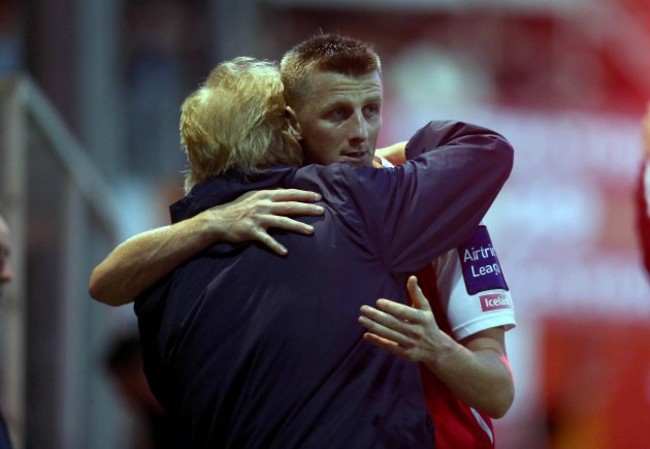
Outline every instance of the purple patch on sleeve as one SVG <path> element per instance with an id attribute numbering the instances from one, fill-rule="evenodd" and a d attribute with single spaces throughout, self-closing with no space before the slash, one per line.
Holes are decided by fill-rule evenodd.
<path id="1" fill-rule="evenodd" d="M 509 290 L 502 272 L 497 256 L 496 252 L 493 247 L 487 228 L 482 224 L 475 231 L 468 241 L 464 244 L 458 247 L 458 252 L 462 269 L 464 281 L 468 292 L 471 295 L 487 290 L 500 289 Z"/>

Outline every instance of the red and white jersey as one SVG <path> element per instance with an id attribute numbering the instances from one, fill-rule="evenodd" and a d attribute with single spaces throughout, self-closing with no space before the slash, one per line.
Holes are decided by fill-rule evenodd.
<path id="1" fill-rule="evenodd" d="M 481 331 L 495 327 L 504 327 L 507 331 L 516 325 L 512 299 L 486 226 L 480 225 L 465 244 L 439 257 L 417 274 L 419 285 L 430 303 L 439 327 L 458 341 Z M 491 418 L 466 405 L 442 382 L 422 365 L 421 371 L 427 407 L 435 427 L 435 449 L 491 449 L 495 447 L 495 440 Z M 393 166 L 380 157 L 383 168 Z"/>
<path id="2" fill-rule="evenodd" d="M 445 254 L 417 273 L 419 284 L 424 294 L 428 298 L 439 326 L 445 332 L 459 340 L 486 329 L 503 326 L 507 331 L 516 325 L 512 299 L 486 227 L 481 225 L 464 245 Z M 489 449 L 494 448 L 495 440 L 491 418 L 465 404 L 442 382 L 423 366 L 421 371 L 428 410 L 435 427 L 436 449 L 454 449 L 458 448 Z"/>

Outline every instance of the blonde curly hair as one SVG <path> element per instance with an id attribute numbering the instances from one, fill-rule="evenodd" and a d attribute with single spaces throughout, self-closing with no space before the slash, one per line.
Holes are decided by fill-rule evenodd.
<path id="1" fill-rule="evenodd" d="M 259 172 L 275 164 L 301 165 L 302 151 L 298 142 L 289 131 L 283 85 L 277 66 L 270 62 L 247 57 L 239 57 L 219 64 L 212 70 L 204 84 L 186 98 L 181 107 L 180 130 L 181 142 L 190 167 L 185 174 L 185 188 L 187 192 L 196 184 L 214 176 L 221 175 L 233 168 L 237 168 L 245 175 Z"/>

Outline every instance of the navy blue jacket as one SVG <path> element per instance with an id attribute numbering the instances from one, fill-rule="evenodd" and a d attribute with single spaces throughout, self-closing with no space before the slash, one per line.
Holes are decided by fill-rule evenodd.
<path id="1" fill-rule="evenodd" d="M 231 201 L 247 191 L 279 187 L 304 189 L 322 193 L 325 215 L 303 219 L 315 227 L 314 236 L 277 232 L 273 235 L 290 250 L 283 259 L 256 242 L 234 245 L 220 242 L 185 264 L 136 301 L 147 373 L 152 389 L 167 411 L 178 418 L 189 448 L 250 449 L 366 449 L 433 448 L 433 429 L 425 407 L 418 364 L 400 359 L 362 340 L 364 329 L 358 324 L 359 308 L 382 297 L 407 302 L 406 277 L 444 252 L 464 242 L 478 225 L 511 171 L 513 151 L 503 137 L 489 130 L 461 123 L 433 122 L 418 131 L 407 146 L 408 163 L 393 169 L 357 168 L 339 162 L 328 166 L 275 167 L 245 180 L 238 174 L 215 178 L 196 186 L 186 197 L 171 207 L 173 221 L 183 220 L 217 204 Z"/>

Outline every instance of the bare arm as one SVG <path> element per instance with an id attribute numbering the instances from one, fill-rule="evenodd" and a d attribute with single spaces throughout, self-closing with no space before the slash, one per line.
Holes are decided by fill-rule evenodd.
<path id="1" fill-rule="evenodd" d="M 197 253 L 216 242 L 225 241 L 234 243 L 254 240 L 259 241 L 280 255 L 285 255 L 288 251 L 266 231 L 270 228 L 277 228 L 309 235 L 314 231 L 311 226 L 292 219 L 287 216 L 321 215 L 323 211 L 321 206 L 308 203 L 320 200 L 320 195 L 312 192 L 289 189 L 248 192 L 233 202 L 211 208 L 185 221 L 144 232 L 128 239 L 113 250 L 92 272 L 89 284 L 90 297 L 113 307 L 129 303 L 139 294 Z"/>
<path id="2" fill-rule="evenodd" d="M 514 385 L 511 371 L 506 355 L 503 330 L 497 327 L 480 332 L 465 340 L 460 344 L 439 329 L 427 300 L 419 289 L 415 275 L 408 279 L 407 288 L 413 304 L 411 307 L 385 299 L 377 300 L 377 307 L 363 306 L 361 312 L 360 323 L 369 330 L 364 336 L 367 341 L 401 358 L 422 363 L 454 392 L 465 403 L 497 419 L 505 415 L 514 400 Z"/>
<path id="3" fill-rule="evenodd" d="M 399 142 L 383 148 L 379 148 L 375 151 L 376 156 L 382 157 L 386 159 L 394 165 L 399 165 L 405 162 L 406 160 L 405 150 L 407 142 L 403 141 L 404 142 Z"/>

